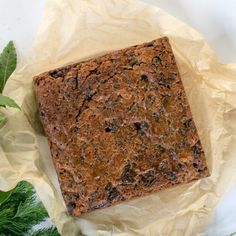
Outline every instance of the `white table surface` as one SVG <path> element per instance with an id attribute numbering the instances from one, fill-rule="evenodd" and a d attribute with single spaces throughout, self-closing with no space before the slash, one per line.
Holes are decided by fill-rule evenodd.
<path id="1" fill-rule="evenodd" d="M 216 53 L 222 63 L 236 63 L 236 0 L 162 0 L 142 0 L 145 2 L 150 3 L 164 9 L 165 10 L 193 27 L 202 33 Z M 9 40 L 13 40 L 16 45 L 18 53 L 18 59 L 21 60 L 22 55 L 24 55 L 31 46 L 34 37 L 43 14 L 43 9 L 45 5 L 45 0 L 0 0 L 0 52 Z M 230 192 L 226 194 L 224 200 L 220 202 L 215 211 L 214 217 L 205 236 L 226 236 L 233 232 L 236 232 L 236 182 Z"/>

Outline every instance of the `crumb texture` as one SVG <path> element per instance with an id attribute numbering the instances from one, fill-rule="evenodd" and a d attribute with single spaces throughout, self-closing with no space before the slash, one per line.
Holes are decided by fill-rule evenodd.
<path id="1" fill-rule="evenodd" d="M 44 73 L 34 78 L 34 87 L 39 107 L 40 117 L 49 140 L 53 160 L 55 165 L 63 196 L 70 214 L 76 216 L 93 210 L 110 206 L 115 204 L 162 190 L 181 183 L 185 183 L 205 177 L 209 175 L 203 151 L 186 97 L 172 50 L 167 37 L 150 42 L 113 52 L 97 58 L 71 65 Z"/>

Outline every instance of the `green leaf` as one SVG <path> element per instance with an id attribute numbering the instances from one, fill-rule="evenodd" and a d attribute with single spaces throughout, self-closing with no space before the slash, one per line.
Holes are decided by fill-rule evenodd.
<path id="1" fill-rule="evenodd" d="M 22 235 L 28 236 L 32 234 L 32 226 L 39 224 L 44 221 L 48 218 L 48 214 L 42 203 L 38 199 L 32 185 L 25 181 L 20 181 L 17 185 L 12 191 L 10 195 L 6 197 L 5 192 L 1 198 L 2 202 L 0 205 L 0 235 L 11 236 L 24 236 Z M 57 236 L 59 235 L 55 227 L 48 229 L 38 231 L 38 236 L 42 236 L 46 235 Z M 48 234 L 44 233 L 48 231 Z"/>
<path id="2" fill-rule="evenodd" d="M 232 233 L 228 236 L 236 236 L 236 232 Z"/>
<path id="3" fill-rule="evenodd" d="M 6 107 L 6 106 L 20 109 L 20 108 L 13 99 L 10 98 L 1 94 L 0 95 L 0 107 Z"/>
<path id="4" fill-rule="evenodd" d="M 13 191 L 14 190 L 11 190 L 6 192 L 0 191 L 0 205 L 4 203 L 11 195 Z"/>
<path id="5" fill-rule="evenodd" d="M 17 211 L 14 217 L 12 218 L 20 218 L 25 219 L 30 216 L 31 222 L 35 220 L 35 224 L 40 222 L 41 220 L 45 219 L 48 215 L 46 210 L 41 202 L 36 201 L 36 196 L 34 195 L 30 196 L 25 200 L 26 201 L 20 203 L 18 207 Z"/>
<path id="6" fill-rule="evenodd" d="M 14 45 L 12 41 L 10 41 L 4 49 L 2 53 L 0 55 L 0 92 L 1 94 L 3 90 L 6 83 L 8 79 L 15 69 L 16 67 L 17 61 L 16 50 Z"/>
<path id="7" fill-rule="evenodd" d="M 7 120 L 6 116 L 1 112 L 0 113 L 0 128 L 1 128 L 6 124 Z"/>

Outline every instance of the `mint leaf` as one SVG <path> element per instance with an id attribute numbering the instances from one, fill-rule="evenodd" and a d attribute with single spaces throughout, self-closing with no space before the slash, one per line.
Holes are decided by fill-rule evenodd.
<path id="1" fill-rule="evenodd" d="M 17 61 L 16 50 L 14 45 L 12 41 L 10 41 L 4 49 L 2 53 L 0 55 L 0 92 L 1 94 L 7 81 L 10 76 L 14 70 L 15 70 Z"/>
<path id="2" fill-rule="evenodd" d="M 0 107 L 6 107 L 6 106 L 20 109 L 20 108 L 13 99 L 10 98 L 1 94 L 0 95 Z"/>

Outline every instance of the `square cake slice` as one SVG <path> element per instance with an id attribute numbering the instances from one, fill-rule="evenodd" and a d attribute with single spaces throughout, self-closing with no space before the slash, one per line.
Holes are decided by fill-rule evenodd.
<path id="1" fill-rule="evenodd" d="M 180 77 L 176 63 L 168 38 L 164 37 L 147 43 L 112 52 L 96 58 L 70 65 L 41 74 L 34 78 L 34 87 L 39 108 L 40 117 L 49 141 L 52 156 L 57 173 L 62 193 L 69 212 L 75 216 L 97 209 L 103 208 L 165 189 L 205 177 L 209 175 L 204 154 Z"/>

